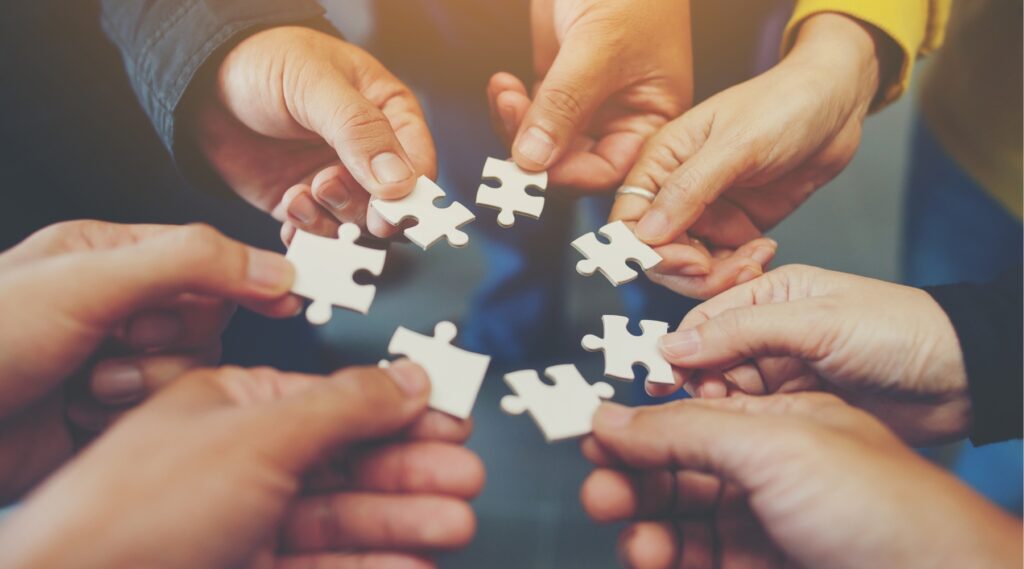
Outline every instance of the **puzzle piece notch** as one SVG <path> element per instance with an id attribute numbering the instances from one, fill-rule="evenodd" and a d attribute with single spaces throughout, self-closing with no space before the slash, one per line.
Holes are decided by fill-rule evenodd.
<path id="1" fill-rule="evenodd" d="M 501 400 L 501 408 L 506 414 L 519 415 L 528 412 L 544 435 L 546 441 L 550 443 L 583 436 L 591 432 L 593 416 L 603 399 L 610 399 L 614 394 L 614 388 L 606 382 L 588 383 L 573 364 L 564 364 L 546 368 L 545 374 L 555 385 L 549 385 L 543 382 L 535 370 L 523 370 L 506 374 L 503 379 L 516 394 L 504 396 Z"/>
<path id="2" fill-rule="evenodd" d="M 453 202 L 447 207 L 438 207 L 434 203 L 446 195 L 443 189 L 427 177 L 421 176 L 417 181 L 413 191 L 406 197 L 394 200 L 373 199 L 370 204 L 390 223 L 397 226 L 407 219 L 415 219 L 417 224 L 404 230 L 404 235 L 425 250 L 444 236 L 452 247 L 462 247 L 468 244 L 469 236 L 458 228 L 476 219 L 474 214 L 459 202 Z"/>
<path id="3" fill-rule="evenodd" d="M 587 334 L 580 343 L 585 350 L 593 352 L 604 351 L 605 367 L 604 374 L 609 377 L 631 381 L 636 379 L 633 369 L 634 364 L 641 365 L 648 370 L 647 381 L 652 383 L 672 385 L 674 381 L 671 364 L 662 355 L 659 345 L 660 338 L 668 333 L 669 323 L 650 320 L 640 320 L 642 334 L 638 336 L 631 333 L 628 329 L 629 318 L 605 314 L 602 318 L 604 338 Z"/>
<path id="4" fill-rule="evenodd" d="M 286 255 L 295 268 L 295 278 L 291 291 L 296 294 L 313 300 L 306 311 L 307 320 L 312 324 L 323 325 L 332 318 L 332 304 L 366 314 L 375 296 L 376 286 L 369 284 L 357 284 L 353 279 L 356 272 L 365 271 L 379 277 L 384 267 L 387 252 L 361 246 L 355 243 L 362 231 L 356 224 L 346 223 L 338 227 L 336 239 L 324 237 L 298 230 L 293 238 Z"/>
<path id="5" fill-rule="evenodd" d="M 430 407 L 462 419 L 469 418 L 490 362 L 490 357 L 465 350 L 451 344 L 458 332 L 454 323 L 443 321 L 435 325 L 434 336 L 427 336 L 402 327 L 398 327 L 389 344 L 388 351 L 394 355 L 403 355 L 424 368 L 431 382 Z M 386 362 L 381 362 L 383 368 Z"/>
<path id="6" fill-rule="evenodd" d="M 533 187 L 546 192 L 548 177 L 546 172 L 532 173 L 524 170 L 511 161 L 487 157 L 481 178 L 486 181 L 494 181 L 500 183 L 496 188 L 482 183 L 478 189 L 476 200 L 478 205 L 500 210 L 497 219 L 499 225 L 506 228 L 514 226 L 516 213 L 538 220 L 545 205 L 545 197 L 528 194 L 527 189 Z"/>
<path id="7" fill-rule="evenodd" d="M 588 233 L 578 238 L 571 243 L 573 247 L 587 258 L 579 261 L 576 266 L 577 272 L 584 276 L 590 276 L 599 271 L 615 286 L 627 283 L 635 279 L 639 274 L 625 263 L 629 261 L 637 262 L 646 272 L 662 261 L 662 257 L 646 244 L 640 241 L 628 227 L 620 220 L 608 224 L 599 229 L 598 233 L 608 239 L 609 243 L 602 243 L 594 233 Z"/>

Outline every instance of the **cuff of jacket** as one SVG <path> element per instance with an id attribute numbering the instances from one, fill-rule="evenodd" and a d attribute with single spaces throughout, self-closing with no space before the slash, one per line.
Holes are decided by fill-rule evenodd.
<path id="1" fill-rule="evenodd" d="M 873 26 L 892 39 L 902 52 L 898 74 L 888 85 L 879 85 L 879 94 L 871 110 L 877 111 L 900 97 L 908 88 L 916 58 L 927 53 L 941 45 L 949 12 L 950 0 L 797 0 L 793 15 L 785 29 L 781 50 L 784 56 L 793 47 L 800 25 L 809 17 L 822 12 L 830 12 L 844 14 Z"/>
<path id="2" fill-rule="evenodd" d="M 972 413 L 972 422 L 969 437 L 973 444 L 980 445 L 1022 437 L 1021 402 L 1024 393 L 1020 348 L 1021 342 L 1020 301 L 1013 298 L 1020 294 L 1019 278 L 1016 282 L 1004 278 L 994 285 L 960 284 L 924 288 L 947 314 L 957 333 L 967 374 Z"/>

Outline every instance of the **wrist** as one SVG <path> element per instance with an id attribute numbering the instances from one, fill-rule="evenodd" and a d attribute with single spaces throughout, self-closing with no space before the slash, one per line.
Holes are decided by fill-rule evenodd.
<path id="1" fill-rule="evenodd" d="M 877 94 L 881 84 L 882 74 L 878 49 L 878 33 L 874 28 L 848 16 L 828 12 L 812 15 L 802 23 L 792 49 L 786 56 L 782 63 L 812 69 L 822 84 L 838 86 L 850 97 L 851 106 L 866 114 Z"/>

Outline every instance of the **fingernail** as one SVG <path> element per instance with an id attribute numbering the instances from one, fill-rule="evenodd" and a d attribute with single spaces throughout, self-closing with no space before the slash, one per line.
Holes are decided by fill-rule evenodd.
<path id="1" fill-rule="evenodd" d="M 180 338 L 184 331 L 184 324 L 178 316 L 170 313 L 153 313 L 141 316 L 132 321 L 128 334 L 129 343 L 134 346 L 142 348 L 157 348 L 170 345 Z"/>
<path id="2" fill-rule="evenodd" d="M 378 182 L 384 184 L 388 184 L 400 182 L 409 179 L 413 174 L 411 168 L 396 154 L 389 152 L 385 152 L 374 157 L 371 161 L 371 168 L 374 175 Z"/>
<path id="3" fill-rule="evenodd" d="M 595 416 L 594 423 L 599 422 L 609 427 L 619 428 L 624 427 L 631 422 L 636 413 L 636 409 L 618 404 L 614 403 L 604 403 L 599 408 Z"/>
<path id="4" fill-rule="evenodd" d="M 646 242 L 656 241 L 661 238 L 668 228 L 669 221 L 666 215 L 659 210 L 654 209 L 649 211 L 642 217 L 637 226 L 636 230 L 636 234 L 639 239 Z"/>
<path id="5" fill-rule="evenodd" d="M 408 395 L 413 396 L 417 395 L 425 391 L 430 384 L 428 377 L 421 367 L 406 359 L 400 359 L 389 365 L 386 370 L 403 391 Z"/>
<path id="6" fill-rule="evenodd" d="M 511 107 L 504 107 L 499 109 L 499 113 L 504 127 L 506 136 L 514 136 L 517 126 L 515 122 L 515 109 Z"/>
<path id="7" fill-rule="evenodd" d="M 294 266 L 283 256 L 273 252 L 256 249 L 249 249 L 247 268 L 247 280 L 252 284 L 271 291 L 281 291 L 289 289 L 293 281 L 294 275 Z"/>
<path id="8" fill-rule="evenodd" d="M 773 247 L 763 246 L 756 249 L 750 257 L 762 267 L 767 265 L 772 259 L 774 256 L 776 251 Z"/>
<path id="9" fill-rule="evenodd" d="M 697 264 L 694 264 L 683 267 L 678 273 L 685 276 L 703 276 L 709 274 L 710 271 L 708 267 L 703 265 Z"/>
<path id="10" fill-rule="evenodd" d="M 98 400 L 110 403 L 121 403 L 136 400 L 142 397 L 144 393 L 144 384 L 141 369 L 136 365 L 125 362 L 108 362 L 100 365 L 93 379 L 93 393 Z"/>
<path id="11" fill-rule="evenodd" d="M 778 243 L 775 239 L 768 237 L 765 238 L 777 249 L 779 244 Z"/>
<path id="12" fill-rule="evenodd" d="M 760 270 L 749 267 L 746 267 L 741 271 L 737 277 L 736 283 L 737 285 L 742 284 L 754 279 L 764 273 Z"/>
<path id="13" fill-rule="evenodd" d="M 298 195 L 292 200 L 288 206 L 288 214 L 301 224 L 307 226 L 316 220 L 317 212 L 317 206 L 307 194 L 303 193 Z"/>
<path id="14" fill-rule="evenodd" d="M 349 194 L 343 183 L 335 177 L 325 182 L 316 189 L 317 194 L 321 200 L 334 210 L 339 210 L 345 207 L 349 202 Z"/>
<path id="15" fill-rule="evenodd" d="M 546 167 L 555 149 L 555 144 L 553 138 L 538 127 L 531 127 L 524 132 L 517 145 L 517 151 L 524 157 L 534 162 Z"/>
<path id="16" fill-rule="evenodd" d="M 700 349 L 700 340 L 699 333 L 693 329 L 683 330 L 668 334 L 662 337 L 659 342 L 662 350 L 666 355 L 676 358 L 682 358 L 696 354 Z"/>
<path id="17" fill-rule="evenodd" d="M 691 398 L 695 396 L 695 391 L 692 383 L 688 382 L 687 382 L 682 385 L 682 388 Z"/>

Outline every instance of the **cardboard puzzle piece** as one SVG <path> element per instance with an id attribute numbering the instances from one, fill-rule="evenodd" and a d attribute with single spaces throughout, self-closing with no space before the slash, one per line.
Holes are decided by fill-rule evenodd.
<path id="1" fill-rule="evenodd" d="M 405 219 L 415 218 L 418 224 L 404 230 L 404 235 L 425 250 L 444 236 L 449 244 L 454 247 L 464 247 L 469 241 L 468 235 L 459 228 L 475 219 L 474 214 L 459 202 L 453 202 L 447 207 L 437 207 L 433 202 L 446 196 L 445 191 L 427 177 L 422 176 L 418 179 L 413 191 L 406 197 L 395 200 L 372 199 L 371 204 L 391 225 L 400 225 Z"/>
<path id="2" fill-rule="evenodd" d="M 497 181 L 501 186 L 493 187 L 482 183 L 477 190 L 476 204 L 500 210 L 497 219 L 499 225 L 506 228 L 514 226 L 516 213 L 538 220 L 543 211 L 545 197 L 528 194 L 527 188 L 534 187 L 542 191 L 546 190 L 548 178 L 546 172 L 534 173 L 528 172 L 517 166 L 514 162 L 487 157 L 482 176 L 484 180 Z"/>
<path id="3" fill-rule="evenodd" d="M 635 279 L 639 274 L 627 265 L 626 261 L 635 261 L 646 271 L 660 263 L 662 259 L 652 248 L 640 241 L 622 221 L 615 221 L 600 228 L 598 232 L 610 241 L 606 244 L 601 242 L 594 233 L 588 233 L 578 238 L 571 243 L 573 247 L 587 258 L 578 262 L 576 268 L 581 275 L 590 276 L 599 271 L 615 286 L 627 283 Z"/>
<path id="4" fill-rule="evenodd" d="M 586 435 L 592 431 L 592 418 L 603 399 L 609 399 L 615 394 L 612 386 L 604 382 L 589 384 L 573 364 L 564 364 L 546 368 L 545 374 L 555 385 L 549 385 L 543 382 L 535 370 L 521 370 L 504 375 L 505 381 L 516 394 L 502 397 L 501 408 L 505 413 L 516 415 L 529 412 L 549 443 Z"/>
<path id="5" fill-rule="evenodd" d="M 343 307 L 365 314 L 370 309 L 377 288 L 373 285 L 362 285 L 354 282 L 353 277 L 356 272 L 364 270 L 378 277 L 384 267 L 387 251 L 363 247 L 355 243 L 362 232 L 356 224 L 346 223 L 338 228 L 336 239 L 319 236 L 299 230 L 295 235 L 286 255 L 295 267 L 295 280 L 291 290 L 296 294 L 313 300 L 305 314 L 310 323 L 321 325 L 328 322 L 332 315 L 332 305 Z"/>
<path id="6" fill-rule="evenodd" d="M 394 355 L 403 355 L 423 367 L 431 381 L 430 407 L 462 419 L 469 418 L 490 362 L 490 357 L 461 349 L 451 344 L 457 333 L 457 327 L 451 322 L 444 321 L 436 324 L 433 337 L 420 334 L 403 327 L 397 329 L 390 342 L 388 352 Z M 381 365 L 385 368 L 389 362 L 383 361 Z"/>
<path id="7" fill-rule="evenodd" d="M 589 351 L 603 351 L 605 362 L 605 376 L 626 380 L 634 380 L 633 364 L 640 364 L 648 370 L 647 381 L 654 383 L 672 385 L 674 381 L 671 364 L 663 357 L 658 343 L 659 339 L 668 333 L 669 325 L 663 321 L 643 320 L 639 323 L 643 333 L 638 336 L 632 334 L 627 328 L 629 319 L 623 316 L 605 315 L 602 318 L 604 338 L 586 334 L 581 343 L 583 348 Z"/>

